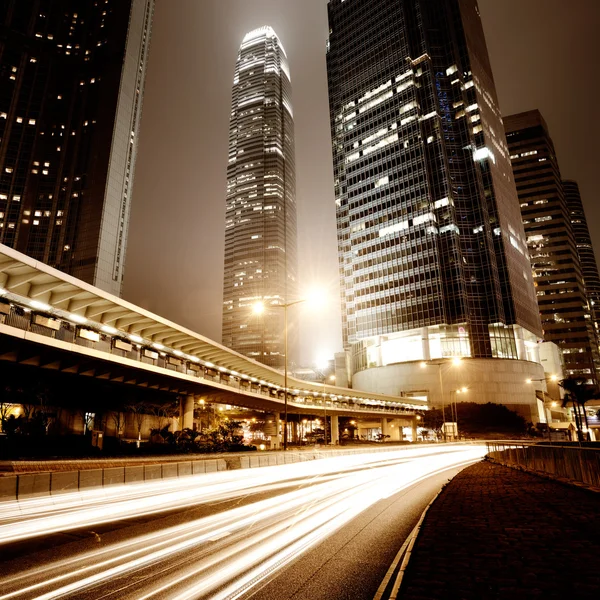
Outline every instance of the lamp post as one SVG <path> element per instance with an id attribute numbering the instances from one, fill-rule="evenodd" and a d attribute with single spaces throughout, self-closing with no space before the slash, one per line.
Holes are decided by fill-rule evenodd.
<path id="1" fill-rule="evenodd" d="M 445 422 L 446 422 L 445 413 L 445 405 L 443 383 L 442 367 L 450 359 L 440 359 L 438 360 L 429 360 L 421 362 L 421 368 L 425 368 L 428 366 L 437 366 L 438 368 L 440 389 L 442 408 L 442 417 L 443 421 L 442 428 L 443 439 L 445 443 L 447 440 Z M 457 366 L 461 364 L 461 357 L 453 357 L 451 364 Z"/>
<path id="2" fill-rule="evenodd" d="M 280 308 L 284 310 L 284 433 L 283 448 L 285 452 L 287 450 L 288 436 L 288 352 L 288 308 L 306 301 L 306 299 L 304 298 L 295 301 L 282 304 L 271 305 L 272 308 Z M 258 315 L 264 313 L 265 309 L 265 305 L 261 302 L 254 304 L 253 312 Z"/>
<path id="3" fill-rule="evenodd" d="M 325 447 L 327 444 L 327 417 L 326 404 L 325 383 L 325 379 L 323 382 L 323 395 L 324 417 L 324 441 Z M 336 375 L 330 375 L 329 379 L 334 385 L 336 380 Z M 333 445 L 333 438 L 332 443 Z M 333 420 L 333 415 L 332 418 Z"/>
<path id="4" fill-rule="evenodd" d="M 548 431 L 548 440 L 551 441 L 551 428 L 550 426 L 552 418 L 552 413 L 551 408 L 546 410 L 546 397 L 552 397 L 548 394 L 547 389 L 544 396 L 544 411 L 546 415 Z M 548 385 L 548 381 L 554 382 L 558 382 L 558 375 L 550 375 L 542 379 L 527 379 L 526 382 L 528 384 L 532 384 L 536 382 L 546 383 L 546 387 Z M 554 406 L 557 404 L 553 401 L 550 406 Z"/>

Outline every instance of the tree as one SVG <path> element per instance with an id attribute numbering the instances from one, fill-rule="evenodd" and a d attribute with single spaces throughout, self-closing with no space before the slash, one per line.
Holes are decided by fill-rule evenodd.
<path id="1" fill-rule="evenodd" d="M 116 430 L 118 440 L 120 440 L 123 433 L 124 424 L 125 420 L 123 411 L 118 410 L 110 412 L 110 415 Z"/>
<path id="2" fill-rule="evenodd" d="M 576 422 L 578 439 L 582 441 L 589 437 L 589 430 L 585 405 L 588 401 L 600 398 L 600 392 L 597 386 L 589 384 L 587 378 L 580 376 L 574 376 L 561 380 L 559 384 L 565 392 L 565 396 L 562 405 L 563 408 L 567 407 L 569 402 L 572 402 Z M 585 428 L 586 434 L 584 434 L 584 422 Z"/>
<path id="3" fill-rule="evenodd" d="M 141 432 L 145 418 L 149 411 L 149 407 L 146 403 L 142 402 L 138 402 L 133 404 L 128 405 L 124 408 L 130 412 L 133 413 L 137 431 L 138 435 L 137 447 L 140 448 L 141 438 Z"/>
<path id="4" fill-rule="evenodd" d="M 511 434 L 523 434 L 526 430 L 526 424 L 523 418 L 503 405 L 492 403 L 480 404 L 472 402 L 463 402 L 456 405 L 459 433 L 475 436 L 494 433 Z M 433 430 L 440 438 L 443 418 L 441 409 L 432 409 L 423 414 L 423 427 Z M 450 412 L 446 410 L 446 417 Z"/>

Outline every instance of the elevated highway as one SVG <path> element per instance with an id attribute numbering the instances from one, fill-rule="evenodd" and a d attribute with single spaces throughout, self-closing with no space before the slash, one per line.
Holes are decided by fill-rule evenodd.
<path id="1" fill-rule="evenodd" d="M 282 373 L 235 352 L 203 336 L 61 272 L 0 244 L 0 360 L 77 375 L 202 398 L 208 402 L 216 402 L 272 412 L 280 412 L 284 404 L 284 377 Z M 426 403 L 417 399 L 376 394 L 300 380 L 288 376 L 288 413 L 309 414 L 326 409 L 328 414 L 372 418 L 413 418 L 416 410 L 426 409 Z"/>

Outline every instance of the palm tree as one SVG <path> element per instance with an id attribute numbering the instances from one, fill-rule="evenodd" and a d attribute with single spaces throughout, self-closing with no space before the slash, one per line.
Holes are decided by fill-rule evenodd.
<path id="1" fill-rule="evenodd" d="M 562 380 L 559 384 L 565 392 L 565 396 L 562 405 L 564 409 L 571 401 L 573 405 L 579 440 L 583 440 L 583 421 L 585 421 L 585 430 L 588 431 L 588 426 L 587 415 L 585 409 L 585 404 L 591 400 L 600 398 L 599 386 L 588 384 L 586 378 L 581 376 L 572 376 Z M 581 417 L 583 413 L 583 420 Z"/>

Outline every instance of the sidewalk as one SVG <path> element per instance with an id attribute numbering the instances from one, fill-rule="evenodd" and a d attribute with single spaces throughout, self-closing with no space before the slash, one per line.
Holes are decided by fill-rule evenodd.
<path id="1" fill-rule="evenodd" d="M 472 600 L 505 599 L 516 600 L 537 598 L 583 600 L 600 598 L 600 494 L 565 485 L 543 478 L 487 462 L 482 462 L 465 469 L 447 485 L 427 513 L 404 577 L 398 598 L 404 600 Z"/>

